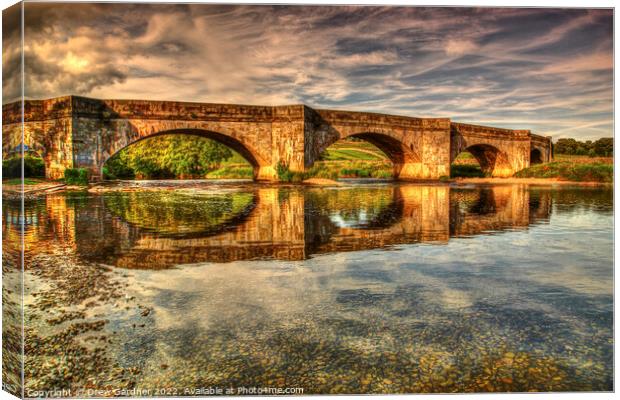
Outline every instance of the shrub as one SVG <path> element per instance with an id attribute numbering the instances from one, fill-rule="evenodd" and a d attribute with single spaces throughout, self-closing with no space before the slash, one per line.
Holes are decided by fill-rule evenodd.
<path id="1" fill-rule="evenodd" d="M 3 178 L 21 178 L 21 157 L 13 157 L 3 161 Z"/>
<path id="2" fill-rule="evenodd" d="M 276 167 L 276 172 L 279 181 L 284 182 L 301 182 L 304 178 L 304 174 L 300 173 L 296 173 L 289 170 L 289 165 L 280 160 Z"/>
<path id="3" fill-rule="evenodd" d="M 372 177 L 382 179 L 389 179 L 393 178 L 393 175 L 391 171 L 381 170 L 376 170 L 371 173 Z"/>
<path id="4" fill-rule="evenodd" d="M 34 157 L 25 153 L 23 160 L 24 172 L 24 178 L 37 177 L 45 177 L 45 168 L 43 159 L 39 157 Z M 18 155 L 17 157 L 13 157 L 3 160 L 3 178 L 21 178 L 21 172 L 22 158 Z"/>
<path id="5" fill-rule="evenodd" d="M 126 152 L 120 152 L 110 158 L 105 164 L 103 168 L 103 175 L 105 179 L 135 179 L 135 170 L 128 165 L 128 157 Z"/>
<path id="6" fill-rule="evenodd" d="M 69 185 L 75 185 L 84 186 L 88 185 L 89 177 L 89 173 L 87 169 L 81 168 L 68 168 L 65 170 L 64 177 L 65 183 Z"/>

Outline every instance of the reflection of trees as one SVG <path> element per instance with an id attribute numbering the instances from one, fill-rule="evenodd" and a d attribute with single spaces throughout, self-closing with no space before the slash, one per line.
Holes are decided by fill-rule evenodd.
<path id="1" fill-rule="evenodd" d="M 356 188 L 352 190 L 326 190 L 308 191 L 305 200 L 313 211 L 324 216 L 329 216 L 332 221 L 339 220 L 347 227 L 356 228 L 382 228 L 392 225 L 402 217 L 402 202 L 397 193 L 398 188 L 390 187 L 384 188 Z"/>
<path id="2" fill-rule="evenodd" d="M 523 186 L 494 186 L 492 187 L 482 187 L 473 189 L 459 188 L 452 188 L 450 195 L 450 236 L 473 235 L 490 231 L 497 231 L 507 229 L 523 229 L 531 222 L 529 217 L 530 213 L 529 190 Z"/>
<path id="3" fill-rule="evenodd" d="M 532 190 L 532 195 L 541 197 L 546 195 L 551 197 L 553 201 L 553 205 L 559 210 L 564 211 L 581 209 L 584 211 L 613 211 L 613 187 L 563 187 L 561 188 L 537 188 Z"/>
<path id="4" fill-rule="evenodd" d="M 480 215 L 486 215 L 496 213 L 496 208 L 494 190 L 491 188 L 481 188 L 476 190 L 460 188 L 452 188 L 450 195 L 453 204 L 458 207 L 461 213 Z"/>
<path id="5" fill-rule="evenodd" d="M 231 223 L 237 218 L 245 216 L 254 208 L 254 194 L 250 192 L 238 192 L 205 196 L 192 195 L 176 192 L 161 192 L 146 192 L 112 193 L 105 196 L 105 205 L 112 213 L 127 222 L 142 229 L 164 235 L 186 235 L 194 233 L 208 234 L 220 231 L 226 224 Z"/>

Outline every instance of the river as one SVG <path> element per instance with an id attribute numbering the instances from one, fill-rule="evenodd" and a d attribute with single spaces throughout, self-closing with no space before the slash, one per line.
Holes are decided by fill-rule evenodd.
<path id="1" fill-rule="evenodd" d="M 259 388 L 277 393 L 397 393 L 517 391 L 610 391 L 613 387 L 613 189 L 594 187 L 503 185 L 462 186 L 351 182 L 339 187 L 280 186 L 233 182 L 128 182 L 103 193 L 64 192 L 26 200 L 22 217 L 19 202 L 5 198 L 3 220 L 5 292 L 5 381 L 20 384 L 8 361 L 18 360 L 20 311 L 19 222 L 24 220 L 25 395 L 53 389 L 69 391 L 69 396 L 128 395 L 190 395 L 222 390 L 236 395 Z"/>

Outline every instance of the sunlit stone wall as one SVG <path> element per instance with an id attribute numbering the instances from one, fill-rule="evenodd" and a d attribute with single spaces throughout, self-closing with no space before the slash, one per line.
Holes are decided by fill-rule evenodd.
<path id="1" fill-rule="evenodd" d="M 394 164 L 394 175 L 401 179 L 437 179 L 443 176 L 449 176 L 450 156 L 450 119 L 425 119 L 369 113 L 327 110 L 313 110 L 306 107 L 305 123 L 306 151 L 306 166 L 312 165 L 323 151 L 336 141 L 349 137 L 358 137 L 374 144 L 386 154 Z"/>
<path id="2" fill-rule="evenodd" d="M 280 106 L 260 106 L 133 100 L 102 100 L 73 96 L 44 100 L 29 100 L 24 103 L 24 143 L 44 157 L 47 178 L 61 178 L 66 168 L 85 168 L 91 171 L 92 180 L 100 179 L 103 164 L 120 150 L 142 139 L 167 133 L 191 133 L 217 140 L 237 151 L 253 165 L 255 179 L 276 180 L 277 165 L 283 164 L 293 171 L 302 171 L 311 167 L 325 149 L 335 141 L 349 137 L 358 137 L 379 147 L 393 161 L 395 177 L 402 179 L 437 179 L 450 174 L 450 164 L 461 151 L 467 150 L 476 156 L 485 170 L 495 176 L 509 176 L 530 165 L 530 150 L 537 148 L 546 162 L 551 158 L 551 139 L 523 131 L 454 123 L 445 118 L 416 118 L 372 113 L 313 109 L 302 105 Z M 3 155 L 7 155 L 21 144 L 21 102 L 3 105 Z"/>
<path id="3" fill-rule="evenodd" d="M 457 123 L 451 123 L 451 153 L 450 157 L 452 162 L 462 151 L 468 151 L 476 157 L 484 171 L 495 177 L 508 177 L 530 165 L 530 156 L 532 137 L 530 130 L 514 130 L 467 124 Z M 538 141 L 543 153 L 550 155 L 551 144 L 550 138 L 537 137 L 543 139 Z M 549 155 L 545 160 L 549 162 Z"/>

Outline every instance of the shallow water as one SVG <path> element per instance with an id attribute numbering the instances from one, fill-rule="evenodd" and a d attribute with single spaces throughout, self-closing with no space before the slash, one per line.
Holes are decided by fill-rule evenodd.
<path id="1" fill-rule="evenodd" d="M 206 394 L 191 390 L 239 388 L 302 388 L 304 393 L 357 393 L 612 390 L 613 228 L 612 190 L 599 188 L 533 187 L 518 185 L 456 187 L 378 183 L 330 188 L 275 187 L 234 183 L 186 183 L 147 184 L 144 191 L 55 194 L 25 203 L 26 283 L 26 387 L 35 390 L 70 388 L 73 395 L 101 395 L 94 392 L 75 392 L 83 388 L 142 390 L 127 394 L 176 395 Z M 17 204 L 4 201 L 3 237 L 10 237 L 20 216 Z"/>

